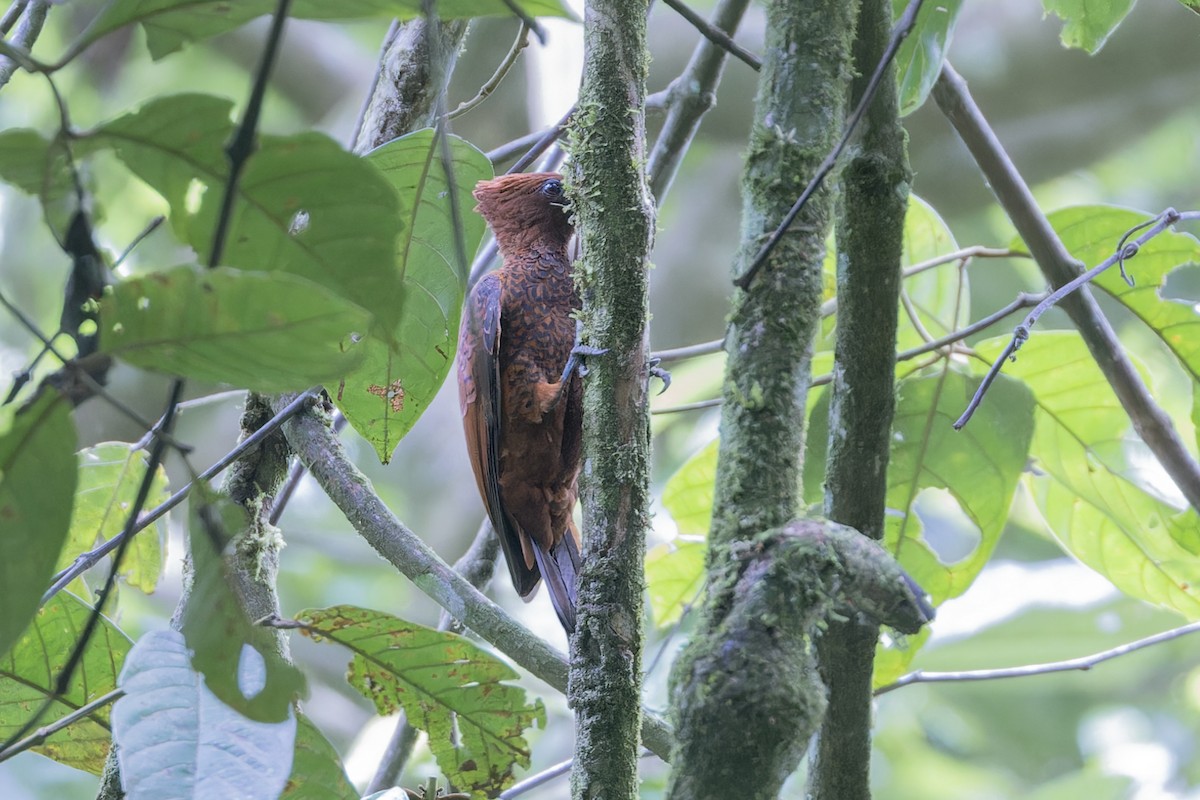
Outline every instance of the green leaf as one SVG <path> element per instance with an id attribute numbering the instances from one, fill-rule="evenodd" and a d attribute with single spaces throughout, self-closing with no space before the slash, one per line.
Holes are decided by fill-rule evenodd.
<path id="1" fill-rule="evenodd" d="M 463 277 L 466 266 L 459 266 L 449 194 L 435 133 L 430 129 L 415 132 L 383 145 L 365 156 L 398 191 L 408 213 L 403 231 L 396 244 L 396 270 L 403 275 L 403 295 L 395 310 L 400 320 L 393 327 L 376 326 L 360 345 L 365 354 L 362 364 L 342 381 L 334 400 L 356 431 L 371 443 L 381 461 L 387 463 L 399 441 L 415 423 L 441 387 L 452 364 L 465 288 Z M 454 184 L 453 196 L 462 228 L 464 254 L 474 253 L 485 232 L 483 219 L 470 211 L 471 192 L 477 182 L 492 177 L 492 166 L 484 153 L 453 135 L 449 139 Z"/>
<path id="2" fill-rule="evenodd" d="M 545 725 L 545 709 L 540 700 L 529 706 L 523 688 L 504 682 L 517 678 L 515 670 L 458 635 L 431 630 L 379 612 L 348 606 L 302 612 L 297 619 L 306 633 L 341 644 L 354 652 L 347 679 L 363 695 L 373 701 L 381 715 L 404 709 L 410 723 L 426 732 L 431 750 L 450 783 L 462 791 L 493 796 L 512 782 L 514 766 L 529 767 L 530 751 L 521 733 L 534 724 Z"/>
<path id="3" fill-rule="evenodd" d="M 1084 49 L 1093 54 L 1099 50 L 1133 7 L 1135 0 L 1043 0 L 1044 12 L 1056 14 L 1064 22 L 1061 39 L 1065 46 Z"/>
<path id="4" fill-rule="evenodd" d="M 1195 13 L 1200 14 L 1200 0 L 1179 0 L 1182 5 Z"/>
<path id="5" fill-rule="evenodd" d="M 190 594 L 183 613 L 180 628 L 192 655 L 191 666 L 204 676 L 206 688 L 233 710 L 254 721 L 276 723 L 290 718 L 294 701 L 306 690 L 304 676 L 294 665 L 286 662 L 279 653 L 272 633 L 248 618 L 234 579 L 224 557 L 224 545 L 247 528 L 245 511 L 224 498 L 202 498 L 192 494 L 189 532 L 190 554 L 194 575 Z M 247 681 L 245 672 L 250 668 L 256 673 L 254 681 Z"/>
<path id="6" fill-rule="evenodd" d="M 901 115 L 910 114 L 923 104 L 938 76 L 962 5 L 962 0 L 942 0 L 941 2 L 923 4 L 917 16 L 916 24 L 900 47 L 895 59 L 895 63 L 899 82 Z M 908 0 L 892 0 L 893 17 L 898 19 L 908 4 Z"/>
<path id="7" fill-rule="evenodd" d="M 67 592 L 59 592 L 38 611 L 11 651 L 0 660 L 0 740 L 5 740 L 26 723 L 31 712 L 53 695 L 56 682 L 92 611 L 84 602 Z M 119 671 L 132 643 L 110 620 L 102 616 L 85 650 L 66 692 L 50 706 L 39 725 L 47 725 L 73 712 L 115 689 Z M 109 707 L 102 707 L 54 734 L 35 750 L 61 763 L 96 774 L 102 773 L 110 742 Z"/>
<path id="8" fill-rule="evenodd" d="M 69 566 L 77 556 L 114 537 L 122 531 L 141 484 L 147 464 L 147 454 L 126 444 L 114 442 L 95 445 L 78 452 L 79 468 L 70 531 L 56 570 Z M 154 592 L 164 566 L 167 520 L 164 516 L 150 529 L 139 532 L 128 547 L 121 564 L 121 573 L 130 584 L 147 593 Z M 159 465 L 144 507 L 149 510 L 169 498 L 168 478 L 163 466 Z"/>
<path id="9" fill-rule="evenodd" d="M 100 15 L 71 49 L 76 53 L 103 36 L 125 25 L 140 23 L 146 31 L 148 44 L 152 57 L 157 60 L 181 48 L 184 44 L 213 36 L 233 29 L 256 17 L 272 13 L 276 5 L 275 0 L 152 0 L 114 0 Z M 322 0 L 295 0 L 290 11 L 291 17 L 324 20 L 345 20 L 363 18 L 410 19 L 423 15 L 422 0 L 342 0 L 332 3 Z M 437 0 L 437 14 L 444 19 L 490 16 L 510 16 L 511 12 L 502 0 Z M 532 16 L 573 16 L 559 0 L 521 0 L 520 6 Z"/>
<path id="10" fill-rule="evenodd" d="M 1005 369 L 1025 381 L 1037 397 L 1036 428 L 1031 454 L 1035 457 L 1040 476 L 1032 480 L 1032 494 L 1048 525 L 1065 549 L 1129 595 L 1173 609 L 1192 619 L 1200 619 L 1200 520 L 1192 510 L 1179 511 L 1151 490 L 1161 476 L 1138 469 L 1138 465 L 1152 462 L 1143 444 L 1131 436 L 1129 419 L 1078 335 L 1066 332 L 1040 332 L 1025 343 L 1016 362 Z M 981 355 L 995 356 L 1008 340 L 995 338 L 977 346 Z"/>
<path id="11" fill-rule="evenodd" d="M 394 265 L 395 241 L 409 212 L 379 171 L 322 134 L 306 133 L 288 137 L 262 135 L 237 185 L 236 200 L 221 264 L 249 270 L 280 270 L 306 277 L 364 308 L 386 325 L 397 322 L 404 288 Z M 194 248 L 203 263 L 208 260 L 229 166 L 222 146 L 233 135 L 230 101 L 205 95 L 185 94 L 154 99 L 136 111 L 107 123 L 83 137 L 79 147 L 91 150 L 110 149 L 141 179 L 161 194 L 171 207 L 171 225 L 180 239 Z"/>
<path id="12" fill-rule="evenodd" d="M 291 773 L 279 800 L 358 800 L 359 795 L 347 777 L 339 755 L 333 746 L 307 716 L 299 713 Z"/>
<path id="13" fill-rule="evenodd" d="M 141 638 L 128 655 L 119 680 L 125 694 L 112 709 L 112 730 L 117 744 L 123 786 L 128 800 L 159 800 L 163 798 L 242 798 L 246 800 L 273 800 L 279 796 L 291 770 L 297 720 L 290 710 L 283 721 L 274 723 L 252 722 L 219 701 L 205 686 L 202 677 L 191 669 L 189 649 L 176 631 L 156 631 Z"/>
<path id="14" fill-rule="evenodd" d="M 76 484 L 75 431 L 69 403 L 53 390 L 46 389 L 28 405 L 12 415 L 9 428 L 0 438 L 0 609 L 0 654 L 7 652 L 30 622 L 51 579 L 70 526 L 72 501 Z"/>
<path id="15" fill-rule="evenodd" d="M 677 622 L 686 608 L 697 601 L 704 584 L 707 543 L 703 540 L 679 537 L 670 542 L 656 545 L 647 552 L 645 562 L 646 583 L 650 604 L 656 625 L 661 628 Z"/>
<path id="16" fill-rule="evenodd" d="M 903 281 L 903 290 L 911 301 L 921 325 L 930 336 L 938 338 L 958 329 L 968 321 L 970 311 L 968 282 L 966 274 L 951 264 L 920 272 Z M 910 196 L 905 222 L 901 267 L 904 269 L 960 249 L 950 230 L 935 209 L 919 197 Z M 914 324 L 905 309 L 900 307 L 896 347 L 902 351 L 924 344 L 926 339 Z"/>
<path id="17" fill-rule="evenodd" d="M 1135 283 L 1130 287 L 1121 276 L 1119 267 L 1114 265 L 1095 279 L 1094 284 L 1108 293 L 1148 326 L 1176 356 L 1193 381 L 1200 381 L 1200 317 L 1192 304 L 1162 298 L 1161 292 L 1168 275 L 1178 267 L 1200 262 L 1200 242 L 1188 234 L 1165 231 L 1141 246 L 1136 256 L 1126 262 L 1126 270 Z M 1113 254 L 1126 231 L 1153 218 L 1145 213 L 1108 206 L 1084 206 L 1060 210 L 1049 215 L 1049 220 L 1071 253 L 1089 268 L 1097 265 Z"/>
<path id="18" fill-rule="evenodd" d="M 1002 374 L 991 386 L 982 406 L 964 429 L 956 432 L 952 427 L 981 381 L 952 370 L 938 375 L 909 378 L 899 383 L 888 478 L 886 545 L 912 577 L 930 594 L 936 604 L 965 592 L 989 558 L 1004 527 L 1016 485 L 1026 464 L 1033 430 L 1033 398 L 1023 383 Z M 946 490 L 976 529 L 979 537 L 958 559 L 941 558 L 925 538 L 926 526 L 917 504 L 920 496 L 929 489 Z"/>
<path id="19" fill-rule="evenodd" d="M 226 383 L 260 392 L 276 392 L 302 389 L 338 378 L 356 365 L 361 355 L 354 342 L 370 328 L 370 318 L 362 309 L 308 280 L 291 275 L 246 272 L 225 268 L 201 272 L 188 266 L 125 280 L 106 293 L 101 302 L 101 350 L 136 366 L 202 380 Z"/>
<path id="20" fill-rule="evenodd" d="M 662 501 L 681 534 L 706 536 L 711 526 L 711 519 L 717 463 L 720 440 L 716 438 L 691 457 L 669 478 L 663 489 Z"/>

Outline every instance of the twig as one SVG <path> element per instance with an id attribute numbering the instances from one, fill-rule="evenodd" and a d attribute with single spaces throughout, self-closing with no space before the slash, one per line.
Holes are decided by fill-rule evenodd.
<path id="1" fill-rule="evenodd" d="M 757 72 L 761 69 L 761 61 L 758 57 L 739 45 L 732 37 L 718 27 L 711 25 L 702 17 L 680 0 L 662 0 L 666 5 L 675 11 L 694 27 L 707 39 L 744 63 Z"/>
<path id="2" fill-rule="evenodd" d="M 512 800 L 527 792 L 539 787 L 569 772 L 573 764 L 573 759 L 568 759 L 552 766 L 541 772 L 526 778 L 500 793 L 499 800 Z"/>
<path id="3" fill-rule="evenodd" d="M 833 168 L 872 101 L 885 72 L 914 25 L 923 0 L 911 0 L 895 25 L 889 42 L 864 91 L 861 100 L 848 119 L 839 142 L 818 168 L 816 173 L 777 228 L 757 254 L 745 272 L 733 281 L 736 287 L 746 290 L 771 253 L 781 240 L 809 199 L 820 187 Z"/>
<path id="4" fill-rule="evenodd" d="M 1107 650 L 1083 657 L 1061 661 L 998 669 L 949 672 L 931 672 L 917 671 L 907 674 L 890 684 L 880 687 L 873 693 L 877 696 L 916 683 L 981 681 L 1023 677 L 1069 671 L 1087 671 L 1102 663 L 1151 646 L 1176 639 L 1186 635 L 1200 631 L 1200 622 L 1195 622 L 1174 629 L 1156 634 Z"/>
<path id="5" fill-rule="evenodd" d="M 502 0 L 505 6 L 521 21 L 523 25 L 531 30 L 538 39 L 540 44 L 545 45 L 547 40 L 544 28 L 531 16 L 513 0 Z"/>
<path id="6" fill-rule="evenodd" d="M 921 355 L 938 350 L 961 341 L 995 324 L 1019 310 L 1036 305 L 1045 297 L 1045 293 L 1033 294 L 1022 292 L 1014 300 L 1002 308 L 971 324 L 936 339 L 931 339 L 923 344 L 897 354 L 897 361 L 906 361 Z"/>
<path id="7" fill-rule="evenodd" d="M 41 33 L 50 5 L 49 0 L 30 0 L 23 8 L 23 14 L 17 24 L 11 41 L 3 41 L 3 47 L 0 47 L 0 89 L 7 84 L 18 68 L 23 68 L 30 72 L 41 71 L 42 66 L 28 54 Z M 11 26 L 11 16 L 16 3 L 5 17 L 5 22 Z"/>
<path id="8" fill-rule="evenodd" d="M 539 142 L 549 129 L 532 132 L 497 147 L 486 153 L 487 158 L 495 165 L 508 161 L 527 151 L 530 147 Z"/>
<path id="9" fill-rule="evenodd" d="M 0 750 L 0 762 L 5 761 L 25 751 L 42 744 L 52 736 L 75 722 L 88 716 L 97 710 L 121 698 L 125 693 L 123 689 L 118 688 L 113 690 L 68 714 L 50 724 L 39 729 L 26 738 Z"/>
<path id="10" fill-rule="evenodd" d="M 474 97 L 461 103 L 453 110 L 447 113 L 447 118 L 453 120 L 465 114 L 479 105 L 491 95 L 503 80 L 516 62 L 520 54 L 528 45 L 529 26 L 523 23 L 510 49 L 493 74 L 480 88 Z"/>
<path id="11" fill-rule="evenodd" d="M 724 339 L 719 339 L 692 345 L 652 352 L 652 358 L 658 359 L 659 363 L 667 363 L 721 352 L 724 347 Z"/>
<path id="12" fill-rule="evenodd" d="M 141 242 L 159 228 L 165 220 L 165 216 L 160 215 L 152 219 L 143 231 L 139 233 L 113 262 L 112 267 L 114 270 L 121 265 Z"/>
<path id="13" fill-rule="evenodd" d="M 285 422 L 308 406 L 316 395 L 316 390 L 310 390 L 299 395 L 274 415 L 270 420 L 191 481 L 183 486 L 164 502 L 140 517 L 129 535 L 135 534 L 157 521 L 183 501 L 198 483 L 209 480 L 247 453 L 255 449 Z M 78 556 L 71 565 L 57 574 L 51 586 L 43 596 L 42 603 L 47 602 L 51 597 L 93 566 L 106 555 L 121 544 L 126 534 L 122 533 L 93 549 Z"/>
<path id="14" fill-rule="evenodd" d="M 0 36 L 6 36 L 25 10 L 29 0 L 14 0 L 10 7 L 0 19 Z"/>
<path id="15" fill-rule="evenodd" d="M 722 398 L 717 398 L 669 407 L 651 409 L 651 415 L 659 415 L 677 413 L 711 408 L 720 406 L 723 402 Z"/>

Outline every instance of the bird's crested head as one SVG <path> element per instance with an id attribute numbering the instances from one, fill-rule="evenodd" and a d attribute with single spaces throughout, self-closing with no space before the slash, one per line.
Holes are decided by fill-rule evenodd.
<path id="1" fill-rule="evenodd" d="M 478 202 L 476 209 L 487 221 L 503 250 L 522 246 L 541 239 L 565 246 L 572 233 L 570 217 L 567 211 L 569 201 L 564 192 L 562 175 L 548 172 L 503 175 L 493 180 L 479 182 L 472 194 Z"/>

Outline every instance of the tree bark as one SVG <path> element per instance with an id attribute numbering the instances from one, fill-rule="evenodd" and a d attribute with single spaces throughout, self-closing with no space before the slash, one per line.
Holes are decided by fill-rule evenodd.
<path id="1" fill-rule="evenodd" d="M 586 5 L 584 71 L 580 100 L 573 124 L 575 157 L 570 186 L 584 258 L 574 270 L 584 306 L 580 313 L 586 342 L 609 351 L 590 360 L 584 395 L 584 457 L 581 480 L 584 527 L 583 564 L 578 577 L 578 627 L 573 637 L 568 699 L 576 713 L 576 740 L 572 786 L 573 798 L 637 798 L 638 778 L 645 531 L 649 525 L 648 298 L 648 259 L 654 223 L 654 209 L 642 168 L 646 159 L 644 106 L 647 65 L 646 0 L 597 0 Z"/>
<path id="2" fill-rule="evenodd" d="M 735 638 L 765 621 L 799 592 L 812 600 L 804 608 L 771 620 L 772 631 L 789 653 L 807 653 L 809 614 L 823 614 L 819 586 L 800 590 L 791 578 L 787 550 L 777 553 L 781 568 L 761 568 L 765 586 L 738 586 L 739 555 L 749 543 L 774 546 L 761 532 L 783 526 L 799 513 L 804 420 L 814 339 L 820 323 L 823 257 L 833 209 L 833 193 L 827 188 L 816 192 L 745 291 L 736 291 L 726 343 L 727 363 L 716 488 L 708 557 L 708 589 L 701 622 L 672 673 L 672 714 L 677 736 L 669 798 L 773 797 L 796 764 L 824 706 L 824 691 L 811 668 L 785 681 L 795 688 L 791 693 L 766 677 L 707 668 L 734 650 L 743 653 Z M 850 70 L 850 52 L 856 4 L 832 0 L 800 4 L 777 0 L 768 5 L 767 38 L 743 183 L 742 244 L 734 275 L 743 275 L 769 235 L 777 227 L 839 137 Z M 761 707 L 745 710 L 757 720 L 787 718 L 782 729 L 779 724 L 733 724 L 718 732 L 688 720 L 720 718 L 721 698 L 740 697 L 746 703 L 788 703 L 783 714 Z M 760 753 L 770 756 L 752 769 L 722 753 Z M 746 593 L 766 591 L 769 597 L 756 601 Z"/>
<path id="3" fill-rule="evenodd" d="M 843 168 L 837 221 L 838 259 L 838 310 L 834 376 L 831 397 L 825 515 L 879 541 L 883 536 L 890 432 L 894 411 L 894 372 L 903 229 L 911 178 L 907 160 L 905 134 L 900 124 L 895 69 L 888 68 Z M 815 800 L 860 800 L 870 797 L 871 685 L 878 626 L 854 614 L 842 621 L 832 619 L 818 646 L 821 672 L 829 693 L 829 705 L 819 733 L 809 771 L 809 796 Z M 862 0 L 854 49 L 855 79 L 851 86 L 850 105 L 857 105 L 887 45 L 891 28 L 891 0 Z"/>

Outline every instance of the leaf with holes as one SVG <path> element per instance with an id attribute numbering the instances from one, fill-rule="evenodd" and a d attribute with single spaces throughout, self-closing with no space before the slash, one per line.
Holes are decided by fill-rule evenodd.
<path id="1" fill-rule="evenodd" d="M 910 114 L 923 104 L 938 76 L 962 5 L 962 0 L 942 0 L 936 3 L 924 3 L 918 13 L 916 23 L 896 54 L 895 65 L 899 80 L 901 115 Z M 893 17 L 898 19 L 911 0 L 892 0 Z"/>
<path id="2" fill-rule="evenodd" d="M 358 433 L 371 443 L 381 461 L 387 463 L 401 438 L 408 432 L 438 392 L 452 364 L 465 288 L 464 276 L 470 263 L 459 263 L 460 254 L 450 202 L 452 198 L 461 224 L 463 259 L 471 258 L 486 230 L 482 218 L 471 212 L 471 191 L 477 182 L 493 176 L 489 159 L 471 144 L 452 136 L 448 139 L 454 185 L 449 191 L 436 137 L 431 129 L 418 131 L 381 146 L 365 157 L 397 190 L 408 213 L 395 255 L 397 272 L 403 276 L 403 295 L 395 310 L 399 320 L 394 326 L 376 325 L 360 346 L 364 353 L 363 363 L 344 379 L 334 395 L 335 402 Z"/>
<path id="3" fill-rule="evenodd" d="M 290 275 L 247 272 L 225 268 L 202 272 L 187 266 L 122 281 L 107 291 L 101 302 L 101 350 L 135 366 L 201 380 L 226 383 L 260 392 L 298 390 L 338 378 L 351 370 L 362 357 L 355 343 L 371 325 L 367 312 L 306 279 Z"/>
<path id="4" fill-rule="evenodd" d="M 1026 465 L 1033 429 L 1033 397 L 1022 382 L 1002 374 L 992 385 L 982 406 L 964 429 L 956 432 L 952 426 L 979 385 L 980 380 L 953 370 L 941 374 L 905 379 L 899 383 L 888 476 L 887 506 L 891 511 L 886 520 L 885 544 L 905 569 L 938 604 L 965 591 L 988 560 L 1005 525 L 1017 483 Z M 978 538 L 965 554 L 951 561 L 941 557 L 930 545 L 916 504 L 923 491 L 945 489 L 976 529 Z"/>
<path id="5" fill-rule="evenodd" d="M 306 133 L 287 137 L 262 135 L 238 182 L 221 265 L 250 270 L 279 270 L 306 277 L 364 308 L 386 325 L 398 321 L 404 290 L 394 264 L 395 242 L 408 215 L 395 191 L 375 169 L 322 134 Z M 81 151 L 111 150 L 136 175 L 169 202 L 172 230 L 207 263 L 228 173 L 224 144 L 233 135 L 230 101 L 205 95 L 184 94 L 153 99 L 138 109 L 83 135 L 78 145 Z"/>
<path id="6" fill-rule="evenodd" d="M 248 720 L 221 702 L 206 687 L 202 676 L 191 669 L 190 653 L 180 633 L 173 631 L 155 631 L 141 638 L 128 655 L 119 680 L 125 694 L 112 709 L 112 727 L 126 800 L 159 800 L 163 798 L 239 798 L 243 800 L 273 800 L 280 795 L 291 769 L 296 729 L 296 718 L 290 711 L 282 722 L 267 723 Z"/>
<path id="7" fill-rule="evenodd" d="M 530 750 L 521 733 L 534 724 L 545 725 L 545 710 L 540 700 L 528 705 L 524 689 L 508 683 L 518 675 L 507 665 L 458 635 L 435 631 L 380 612 L 348 606 L 301 612 L 297 620 L 306 634 L 343 645 L 355 653 L 348 672 L 348 681 L 385 715 L 404 709 L 410 723 L 428 734 L 429 745 L 447 779 L 460 790 L 493 796 L 513 782 L 513 769 L 530 765 Z"/>
<path id="8" fill-rule="evenodd" d="M 54 390 L 46 388 L 30 404 L 0 420 L 0 426 L 8 421 L 8 430 L 0 436 L 0 609 L 0 654 L 7 652 L 28 625 L 39 605 L 41 594 L 49 584 L 70 527 L 72 499 L 78 477 L 75 450 L 76 434 L 69 403 Z"/>
<path id="9" fill-rule="evenodd" d="M 141 484 L 147 464 L 147 454 L 124 443 L 115 442 L 95 445 L 79 452 L 78 479 L 69 536 L 56 568 L 60 570 L 71 564 L 77 556 L 114 537 L 122 531 Z M 121 573 L 130 584 L 147 593 L 154 592 L 164 564 L 167 521 L 165 516 L 147 530 L 138 533 L 128 547 L 121 565 Z M 144 509 L 151 509 L 169 497 L 166 469 L 160 465 L 152 482 Z"/>
<path id="10" fill-rule="evenodd" d="M 1173 609 L 1192 619 L 1200 619 L 1200 521 L 1194 511 L 1168 503 L 1157 487 L 1165 478 L 1144 466 L 1154 463 L 1144 444 L 1132 435 L 1130 420 L 1077 334 L 1066 332 L 1040 332 L 1024 344 L 1017 361 L 1005 368 L 1026 382 L 1036 395 L 1036 433 L 1031 451 L 1040 473 L 1031 480 L 1032 494 L 1049 527 L 1065 549 L 1129 595 Z M 997 356 L 1007 339 L 992 339 L 977 346 L 986 357 Z"/>
<path id="11" fill-rule="evenodd" d="M 140 23 L 146 31 L 148 48 L 156 61 L 187 44 L 232 30 L 257 17 L 272 13 L 278 4 L 275 0 L 116 0 L 109 4 L 71 48 L 71 56 L 105 35 L 123 26 Z M 322 0 L 296 0 L 288 13 L 294 18 L 325 20 L 345 20 L 365 18 L 410 19 L 422 16 L 425 7 L 422 0 L 343 0 L 333 3 Z M 467 18 L 483 16 L 509 16 L 513 13 L 502 0 L 437 0 L 437 13 L 443 19 Z M 530 16 L 574 16 L 559 0 L 522 0 L 519 4 Z"/>
<path id="12" fill-rule="evenodd" d="M 5 740 L 26 723 L 32 710 L 54 694 L 55 685 L 93 609 L 69 592 L 59 592 L 42 607 L 9 653 L 0 660 L 0 740 Z M 118 673 L 131 646 L 130 640 L 108 619 L 102 615 L 65 693 L 51 705 L 39 725 L 47 725 L 77 710 L 116 689 Z M 54 734 L 35 750 L 61 763 L 99 775 L 103 770 L 111 739 L 108 707 L 101 707 Z"/>

